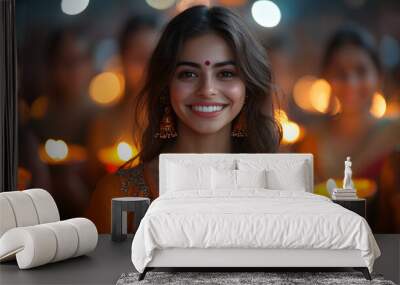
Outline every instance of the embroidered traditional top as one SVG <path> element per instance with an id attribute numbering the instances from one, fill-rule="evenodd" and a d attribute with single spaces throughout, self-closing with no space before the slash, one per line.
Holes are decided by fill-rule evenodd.
<path id="1" fill-rule="evenodd" d="M 129 188 L 132 187 L 136 187 L 138 192 L 142 194 L 145 197 L 149 197 L 149 190 L 144 178 L 144 169 L 143 164 L 141 164 L 134 168 L 122 169 L 117 170 L 117 174 L 122 178 L 121 181 L 121 191 L 128 193 Z"/>
<path id="2" fill-rule="evenodd" d="M 158 172 L 154 171 L 152 172 L 148 166 L 144 164 L 140 164 L 134 167 L 118 170 L 116 173 L 107 175 L 99 181 L 96 188 L 92 194 L 89 205 L 86 211 L 86 216 L 94 222 L 97 228 L 99 233 L 110 233 L 111 229 L 111 202 L 112 198 L 129 196 L 132 197 L 147 197 L 153 200 L 158 197 Z M 132 231 L 133 214 L 128 214 L 128 231 Z"/>

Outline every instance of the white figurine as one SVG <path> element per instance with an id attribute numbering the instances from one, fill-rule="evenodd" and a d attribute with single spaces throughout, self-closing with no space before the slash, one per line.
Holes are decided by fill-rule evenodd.
<path id="1" fill-rule="evenodd" d="M 352 179 L 352 168 L 351 170 L 352 163 L 349 156 L 346 158 L 345 165 L 344 176 L 343 185 L 343 189 L 354 189 L 354 185 Z"/>

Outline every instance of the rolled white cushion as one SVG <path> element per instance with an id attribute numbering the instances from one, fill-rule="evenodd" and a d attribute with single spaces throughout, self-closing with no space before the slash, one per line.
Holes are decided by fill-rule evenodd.
<path id="1" fill-rule="evenodd" d="M 88 219 L 84 218 L 75 218 L 63 221 L 63 222 L 73 225 L 76 230 L 78 234 L 78 247 L 74 255 L 74 257 L 85 254 L 95 249 L 98 241 L 98 234 L 97 229 L 93 222 Z"/>
<path id="2" fill-rule="evenodd" d="M 98 238 L 97 230 L 94 224 L 90 220 L 83 218 L 76 218 L 68 220 L 26 227 L 20 227 L 9 230 L 0 238 L 0 261 L 8 260 L 16 255 L 17 262 L 20 269 L 26 269 L 42 265 L 47 263 L 54 262 L 88 253 L 96 247 Z"/>
<path id="3" fill-rule="evenodd" d="M 6 198 L 9 201 L 15 217 L 17 227 L 23 227 L 28 226 L 35 225 L 39 223 L 38 215 L 35 208 L 33 201 L 29 195 L 23 192 L 19 191 L 14 191 L 10 192 L 4 192 L 0 193 L 1 196 Z"/>
<path id="4" fill-rule="evenodd" d="M 74 256 L 78 248 L 78 243 L 79 239 L 77 231 L 73 227 L 70 223 L 60 222 L 55 222 L 53 223 L 43 224 L 43 226 L 48 228 L 55 234 L 57 242 L 57 249 L 54 258 L 50 261 L 55 262 L 62 260 L 67 259 Z"/>
<path id="5" fill-rule="evenodd" d="M 12 207 L 11 206 L 9 201 L 4 196 L 0 195 L 0 237 L 6 232 L 10 229 L 14 228 L 17 226 L 15 218 Z"/>
<path id="6" fill-rule="evenodd" d="M 40 224 L 55 222 L 60 220 L 60 218 L 57 206 L 53 198 L 50 193 L 44 190 L 39 188 L 29 189 L 22 192 L 29 195 L 33 201 L 38 215 L 39 223 Z"/>
<path id="7" fill-rule="evenodd" d="M 47 191 L 37 188 L 20 191 L 0 192 L 0 237 L 8 230 L 15 227 L 28 226 L 45 223 L 59 221 L 60 219 L 59 213 L 55 202 L 51 195 Z"/>
<path id="8" fill-rule="evenodd" d="M 16 255 L 17 262 L 20 269 L 26 269 L 42 265 L 51 262 L 56 253 L 57 245 L 57 240 L 52 230 L 42 225 L 38 225 L 34 226 L 13 228 L 5 233 L 0 240 L 0 262 L 4 259 L 8 260 Z"/>

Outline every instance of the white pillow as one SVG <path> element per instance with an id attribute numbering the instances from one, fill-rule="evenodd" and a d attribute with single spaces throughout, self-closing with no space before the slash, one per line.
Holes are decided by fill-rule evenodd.
<path id="1" fill-rule="evenodd" d="M 211 171 L 211 167 L 203 166 L 200 167 L 196 166 L 192 166 L 188 167 L 183 165 L 172 163 L 168 163 L 168 170 L 167 189 L 173 191 L 180 191 L 198 189 L 212 189 Z"/>
<path id="2" fill-rule="evenodd" d="M 307 183 L 306 178 L 304 174 L 304 167 L 299 167 L 289 172 L 288 174 L 283 171 L 271 170 L 267 171 L 267 182 L 268 180 L 267 187 L 268 189 L 277 190 L 300 191 L 306 192 L 306 187 Z"/>
<path id="3" fill-rule="evenodd" d="M 279 190 L 302 191 L 306 191 L 308 184 L 307 168 L 307 164 L 305 160 L 283 160 L 279 159 L 275 160 L 246 159 L 239 159 L 237 163 L 240 170 L 260 170 L 264 169 L 268 172 L 266 173 L 267 187 L 268 189 Z"/>
<path id="4" fill-rule="evenodd" d="M 213 167 L 212 170 L 212 179 L 213 189 L 225 189 L 236 190 L 237 188 L 236 170 L 226 169 L 217 169 Z"/>
<path id="5" fill-rule="evenodd" d="M 170 163 L 173 164 L 178 164 L 187 167 L 212 167 L 218 169 L 232 169 L 232 170 L 236 169 L 236 160 L 234 159 L 213 159 L 201 158 L 200 154 L 191 158 L 169 158 L 167 161 L 167 167 Z"/>
<path id="6" fill-rule="evenodd" d="M 267 188 L 266 174 L 266 170 L 250 170 L 252 171 L 244 170 L 227 170 L 217 169 L 213 168 L 212 173 L 213 189 L 225 189 L 236 190 L 242 188 Z"/>
<path id="7" fill-rule="evenodd" d="M 237 178 L 237 184 L 238 188 L 267 188 L 267 181 L 266 170 L 236 170 Z"/>

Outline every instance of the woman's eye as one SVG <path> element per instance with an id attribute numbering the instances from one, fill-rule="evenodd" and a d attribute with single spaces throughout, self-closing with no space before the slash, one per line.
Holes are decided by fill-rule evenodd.
<path id="1" fill-rule="evenodd" d="M 178 73 L 178 78 L 193 78 L 198 76 L 193 72 L 187 71 L 183 71 Z"/>
<path id="2" fill-rule="evenodd" d="M 219 77 L 226 78 L 231 78 L 235 76 L 235 73 L 230 71 L 222 71 L 219 73 Z"/>

